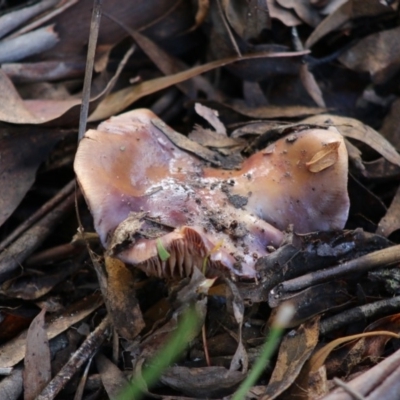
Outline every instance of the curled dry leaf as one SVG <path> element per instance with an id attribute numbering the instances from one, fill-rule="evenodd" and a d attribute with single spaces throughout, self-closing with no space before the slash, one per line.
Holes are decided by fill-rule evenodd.
<path id="1" fill-rule="evenodd" d="M 252 278 L 256 274 L 254 266 L 257 259 L 267 255 L 267 245 L 279 246 L 283 238 L 283 230 L 292 223 L 296 232 L 305 232 L 343 228 L 348 215 L 349 201 L 347 193 L 347 152 L 342 136 L 333 128 L 304 130 L 278 141 L 266 149 L 254 154 L 244 162 L 241 169 L 233 171 L 211 168 L 198 158 L 181 150 L 172 143 L 164 133 L 166 125 L 149 110 L 139 109 L 114 117 L 100 124 L 97 130 L 89 130 L 79 146 L 74 165 L 78 180 L 91 210 L 96 229 L 104 246 L 123 261 L 137 266 L 150 275 L 163 276 L 175 276 L 190 275 L 194 267 L 202 268 L 206 265 L 209 274 L 231 273 Z M 338 143 L 336 163 L 312 174 L 305 165 L 329 143 Z M 167 258 L 160 256 L 160 244 L 171 255 Z M 116 232 L 119 238 L 114 241 Z"/>
<path id="2" fill-rule="evenodd" d="M 326 144 L 325 148 L 324 148 L 315 154 L 310 161 L 306 163 L 308 170 L 315 173 L 319 172 L 333 165 L 338 161 L 339 157 L 338 150 L 341 142 L 333 142 Z"/>
<path id="3" fill-rule="evenodd" d="M 214 128 L 216 132 L 222 135 L 226 136 L 226 129 L 222 122 L 221 122 L 219 118 L 218 111 L 212 109 L 199 103 L 195 103 L 195 110 L 197 114 L 201 116 L 210 123 L 210 125 Z"/>
<path id="4" fill-rule="evenodd" d="M 368 145 L 384 157 L 393 164 L 400 165 L 400 155 L 396 150 L 391 143 L 386 140 L 381 134 L 358 120 L 351 118 L 327 114 L 323 114 L 310 117 L 303 120 L 302 123 L 307 124 L 313 124 L 321 126 L 335 126 L 338 131 L 344 136 L 349 138 L 358 140 Z"/>

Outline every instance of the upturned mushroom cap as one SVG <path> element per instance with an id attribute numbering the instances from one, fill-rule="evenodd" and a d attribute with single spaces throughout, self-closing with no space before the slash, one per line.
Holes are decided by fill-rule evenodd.
<path id="1" fill-rule="evenodd" d="M 259 257 L 267 255 L 266 246 L 279 246 L 283 237 L 282 230 L 292 223 L 295 231 L 303 233 L 318 230 L 342 229 L 346 221 L 349 207 L 347 191 L 347 154 L 342 136 L 335 130 L 311 129 L 279 140 L 268 148 L 253 155 L 244 162 L 241 170 L 231 171 L 209 168 L 195 156 L 179 149 L 155 126 L 163 123 L 149 110 L 139 109 L 114 117 L 100 124 L 97 130 L 89 130 L 79 145 L 74 165 L 79 183 L 92 213 L 96 230 L 103 244 L 111 254 L 156 276 L 188 276 L 195 267 L 201 268 L 206 260 L 211 274 L 227 271 L 240 276 L 255 277 L 254 264 Z M 160 248 L 170 254 L 164 258 Z"/>

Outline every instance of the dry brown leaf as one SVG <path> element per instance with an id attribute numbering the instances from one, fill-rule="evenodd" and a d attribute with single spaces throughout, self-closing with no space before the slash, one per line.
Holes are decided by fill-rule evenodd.
<path id="1" fill-rule="evenodd" d="M 396 338 L 400 336 L 391 332 L 385 331 L 378 331 L 372 332 L 358 334 L 336 339 L 326 345 L 313 354 L 313 356 L 307 361 L 297 379 L 295 385 L 293 385 L 290 392 L 293 398 L 306 399 L 310 399 L 308 395 L 308 388 L 311 381 L 311 385 L 315 376 L 324 365 L 327 358 L 336 347 L 349 342 L 362 338 L 380 335 L 385 335 Z"/>
<path id="2" fill-rule="evenodd" d="M 224 155 L 228 155 L 236 153 L 247 146 L 247 142 L 239 138 L 235 139 L 231 137 L 221 135 L 209 129 L 206 129 L 198 125 L 195 125 L 193 130 L 188 135 L 189 139 L 193 140 L 201 145 L 206 147 L 215 149 Z"/>
<path id="3" fill-rule="evenodd" d="M 106 256 L 105 263 L 107 274 L 107 286 L 105 291 L 103 292 L 109 314 L 118 333 L 124 338 L 128 340 L 133 340 L 141 331 L 145 325 L 136 296 L 134 285 L 134 278 L 132 272 L 126 267 L 124 263 L 117 259 Z"/>
<path id="4" fill-rule="evenodd" d="M 126 396 L 121 396 L 127 388 L 129 384 L 129 382 L 124 373 L 112 362 L 106 357 L 102 354 L 98 353 L 95 359 L 97 369 L 99 372 L 105 390 L 110 400 L 116 400 Z"/>
<path id="5" fill-rule="evenodd" d="M 372 332 L 377 330 L 381 330 L 390 331 L 399 334 L 400 332 L 400 313 L 391 315 L 381 318 L 367 326 L 364 332 Z M 375 336 L 365 340 L 365 350 L 364 357 L 372 357 L 375 359 L 382 356 L 386 343 L 392 338 L 385 336 Z"/>
<path id="6" fill-rule="evenodd" d="M 49 342 L 45 326 L 45 314 L 46 310 L 42 309 L 32 322 L 28 330 L 26 340 L 26 351 L 24 365 L 24 372 L 23 376 L 24 380 L 24 400 L 33 400 L 40 394 L 42 390 L 51 379 L 51 366 Z"/>
<path id="7" fill-rule="evenodd" d="M 301 370 L 313 351 L 318 342 L 319 332 L 319 317 L 305 323 L 295 330 L 288 333 L 284 338 L 279 348 L 278 359 L 269 383 L 261 400 L 270 400 L 274 399 L 290 387 L 297 377 Z"/>
<path id="8" fill-rule="evenodd" d="M 261 58 L 293 57 L 305 55 L 309 51 L 302 51 L 300 52 L 279 52 L 259 53 L 238 57 L 236 56 L 214 61 L 168 76 L 152 79 L 110 94 L 102 101 L 94 112 L 90 116 L 88 120 L 92 122 L 102 120 L 119 113 L 136 101 L 145 96 L 151 94 L 209 71 L 238 61 Z"/>
<path id="9" fill-rule="evenodd" d="M 352 1 L 350 0 L 345 3 L 337 9 L 331 14 L 326 17 L 315 29 L 309 37 L 305 43 L 305 47 L 310 48 L 323 37 L 330 32 L 334 31 L 340 27 L 345 23 L 350 20 L 351 16 L 352 4 L 351 6 Z"/>
<path id="10" fill-rule="evenodd" d="M 194 141 L 193 141 L 172 129 L 164 123 L 157 120 L 158 119 L 153 119 L 152 123 L 164 133 L 169 139 L 173 143 L 178 147 L 189 152 L 194 154 L 198 157 L 203 159 L 209 162 L 214 165 L 221 167 L 225 169 L 230 169 L 237 168 L 241 162 L 241 158 L 234 155 L 230 157 L 224 157 L 217 152 L 209 149 Z"/>
<path id="11" fill-rule="evenodd" d="M 307 92 L 312 98 L 318 106 L 322 108 L 326 108 L 325 102 L 323 98 L 322 92 L 312 72 L 308 68 L 308 64 L 302 64 L 300 67 L 300 77 L 301 81 Z"/>
<path id="12" fill-rule="evenodd" d="M 384 335 L 399 339 L 400 335 L 394 333 L 389 331 L 375 331 L 373 332 L 366 332 L 354 335 L 344 337 L 334 340 L 319 350 L 311 357 L 309 361 L 310 371 L 315 372 L 325 363 L 326 359 L 333 350 L 338 346 L 345 343 L 362 338 L 371 337 L 373 336 Z"/>
<path id="13" fill-rule="evenodd" d="M 309 162 L 305 163 L 309 171 L 315 173 L 322 171 L 336 163 L 338 159 L 338 149 L 340 145 L 340 142 L 333 142 L 325 145 L 324 148 L 316 153 Z"/>
<path id="14" fill-rule="evenodd" d="M 239 291 L 236 285 L 229 279 L 225 279 L 226 287 L 226 306 L 229 313 L 233 315 L 238 325 L 238 332 L 237 336 L 238 346 L 234 355 L 231 361 L 229 371 L 236 371 L 240 369 L 244 375 L 248 368 L 248 355 L 242 341 L 242 329 L 244 314 L 245 309 L 243 300 Z"/>
<path id="15" fill-rule="evenodd" d="M 189 31 L 192 31 L 198 28 L 205 20 L 208 14 L 210 5 L 210 0 L 197 0 L 197 8 L 195 18 L 195 24 L 191 27 Z"/>
<path id="16" fill-rule="evenodd" d="M 291 118 L 300 117 L 308 115 L 320 114 L 326 111 L 324 108 L 315 107 L 299 106 L 278 106 L 270 105 L 253 108 L 250 108 L 243 105 L 236 105 L 232 106 L 226 106 L 241 114 L 253 118 L 273 119 L 280 118 Z"/>
<path id="17" fill-rule="evenodd" d="M 47 331 L 48 338 L 51 339 L 67 329 L 74 324 L 80 321 L 91 313 L 103 304 L 102 300 L 98 294 L 87 297 L 75 303 L 64 312 L 48 324 Z M 25 355 L 27 331 L 23 331 L 20 335 L 0 346 L 0 365 L 3 367 L 12 367 L 23 359 Z"/>

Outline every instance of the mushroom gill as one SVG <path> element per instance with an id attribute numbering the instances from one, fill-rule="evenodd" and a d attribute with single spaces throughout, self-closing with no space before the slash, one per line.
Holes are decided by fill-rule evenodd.
<path id="1" fill-rule="evenodd" d="M 150 110 L 138 109 L 110 119 L 100 124 L 97 130 L 89 130 L 79 145 L 74 166 L 78 181 L 92 213 L 96 230 L 103 244 L 113 256 L 137 266 L 149 274 L 161 277 L 190 275 L 194 267 L 201 268 L 206 261 L 209 274 L 228 273 L 251 278 L 255 276 L 254 264 L 258 258 L 267 255 L 267 246 L 279 246 L 283 238 L 282 231 L 291 223 L 297 233 L 344 228 L 350 206 L 347 191 L 347 153 L 343 139 L 336 129 L 306 129 L 279 140 L 245 160 L 240 170 L 226 170 L 211 168 L 198 158 L 177 148 L 158 127 L 161 121 Z M 161 250 L 165 250 L 169 257 L 164 257 Z"/>

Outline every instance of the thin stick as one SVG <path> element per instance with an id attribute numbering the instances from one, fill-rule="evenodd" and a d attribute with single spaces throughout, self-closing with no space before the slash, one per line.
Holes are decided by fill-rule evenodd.
<path id="1" fill-rule="evenodd" d="M 227 21 L 220 2 L 221 1 L 217 0 L 218 11 L 219 13 L 224 26 L 228 34 L 230 40 L 235 51 L 239 57 L 242 57 L 242 55 L 238 45 L 235 39 L 231 29 Z"/>
<path id="2" fill-rule="evenodd" d="M 72 193 L 33 225 L 30 229 L 25 232 L 7 248 L 7 249 L 0 253 L 0 283 L 10 278 L 16 273 L 16 269 L 20 267 L 27 257 L 31 255 L 44 241 L 50 234 L 56 225 L 70 208 L 73 206 L 74 196 Z"/>
<path id="3" fill-rule="evenodd" d="M 400 309 L 400 296 L 397 296 L 356 307 L 322 320 L 320 326 L 320 334 L 325 335 L 335 330 L 375 316 L 385 314 L 397 313 Z"/>
<path id="4" fill-rule="evenodd" d="M 93 0 L 93 8 L 90 31 L 86 66 L 84 82 L 83 89 L 82 102 L 80 116 L 79 126 L 78 141 L 82 139 L 85 132 L 88 115 L 92 79 L 95 54 L 99 30 L 102 11 L 102 0 Z"/>
<path id="5" fill-rule="evenodd" d="M 346 275 L 357 273 L 364 273 L 372 269 L 400 262 L 400 245 L 396 245 L 391 247 L 373 252 L 355 259 L 345 262 L 336 266 L 307 274 L 284 282 L 276 286 L 270 293 L 270 297 L 271 301 L 284 297 L 287 293 L 295 291 L 301 290 L 307 287 L 328 281 L 334 278 L 342 277 Z"/>
<path id="6" fill-rule="evenodd" d="M 206 328 L 205 321 L 202 327 L 202 337 L 204 352 L 207 365 L 207 366 L 211 366 L 211 362 L 209 354 L 207 340 L 206 332 Z"/>
<path id="7" fill-rule="evenodd" d="M 36 399 L 37 400 L 50 400 L 54 399 L 72 377 L 89 358 L 92 357 L 106 337 L 108 333 L 108 329 L 110 325 L 109 317 L 107 315 L 91 334 L 87 337 L 78 350 L 74 353 L 70 359 L 59 372 L 50 382 Z"/>

